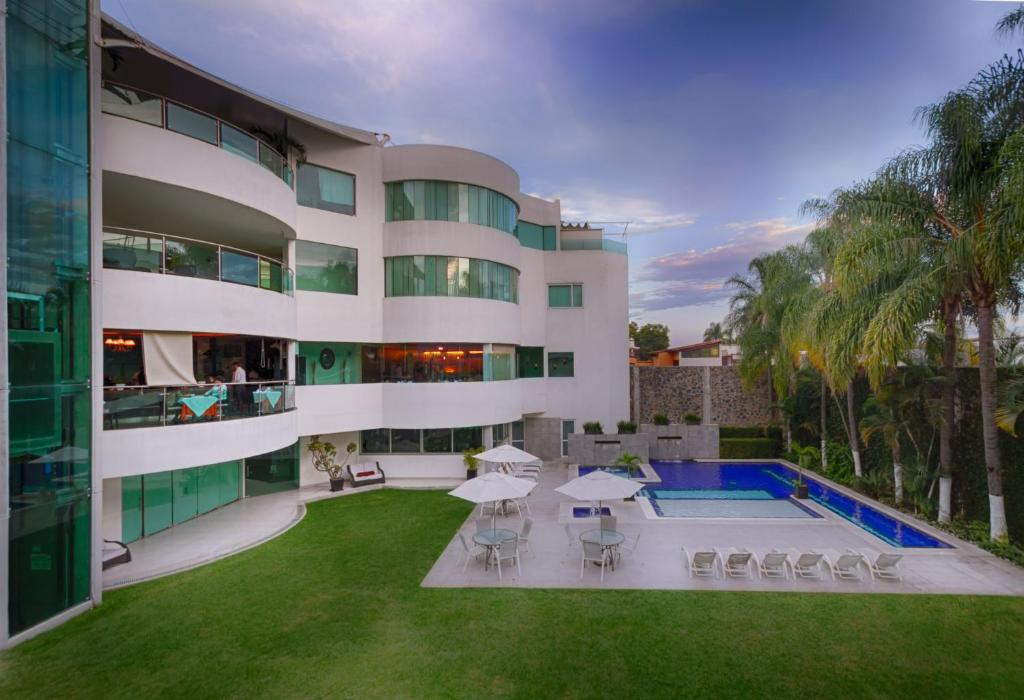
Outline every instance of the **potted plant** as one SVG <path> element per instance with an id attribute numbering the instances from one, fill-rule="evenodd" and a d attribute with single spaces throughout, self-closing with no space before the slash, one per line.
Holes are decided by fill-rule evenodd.
<path id="1" fill-rule="evenodd" d="M 621 420 L 617 424 L 617 428 L 618 434 L 635 434 L 637 429 L 636 424 L 630 421 Z"/>
<path id="2" fill-rule="evenodd" d="M 696 425 L 700 424 L 701 420 L 700 416 L 693 412 L 688 412 L 683 416 L 683 420 L 686 425 Z"/>
<path id="3" fill-rule="evenodd" d="M 634 472 L 639 471 L 640 467 L 641 458 L 637 455 L 627 452 L 625 452 L 616 460 L 615 465 L 626 469 L 628 475 L 633 476 Z"/>
<path id="4" fill-rule="evenodd" d="M 599 421 L 589 421 L 584 423 L 582 427 L 584 434 L 591 435 L 603 435 L 603 427 Z"/>
<path id="5" fill-rule="evenodd" d="M 319 435 L 313 435 L 306 449 L 312 457 L 314 468 L 318 471 L 327 473 L 330 481 L 330 490 L 334 492 L 343 490 L 344 479 L 343 470 L 348 461 L 357 448 L 356 442 L 349 442 L 346 447 L 346 458 L 340 465 L 333 460 L 337 454 L 337 449 L 333 443 L 321 440 Z"/>
<path id="6" fill-rule="evenodd" d="M 485 449 L 482 447 L 476 447 L 463 450 L 463 460 L 467 470 L 466 475 L 467 480 L 477 477 L 478 460 L 475 457 Z"/>
<path id="7" fill-rule="evenodd" d="M 653 421 L 654 425 L 665 426 L 671 424 L 667 415 L 662 413 L 658 413 L 653 416 Z"/>
<path id="8" fill-rule="evenodd" d="M 804 499 L 808 498 L 808 489 L 807 485 L 803 480 L 803 473 L 804 469 L 808 469 L 820 459 L 820 451 L 813 445 L 802 446 L 794 443 L 792 450 L 797 459 L 798 473 L 798 478 L 794 486 L 794 496 L 799 499 Z"/>

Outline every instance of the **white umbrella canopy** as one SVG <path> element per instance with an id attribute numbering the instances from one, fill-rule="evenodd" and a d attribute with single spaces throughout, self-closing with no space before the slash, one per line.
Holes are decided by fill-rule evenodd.
<path id="1" fill-rule="evenodd" d="M 466 481 L 448 493 L 473 503 L 487 503 L 522 498 L 529 494 L 537 483 L 497 472 L 490 472 Z M 493 529 L 496 514 L 492 514 L 492 527 Z"/>
<path id="2" fill-rule="evenodd" d="M 615 500 L 631 497 L 644 486 L 643 485 L 604 471 L 596 470 L 585 475 L 578 477 L 555 489 L 558 492 L 580 501 L 597 501 L 600 507 L 603 500 Z"/>
<path id="3" fill-rule="evenodd" d="M 519 464 L 540 461 L 538 457 L 532 455 L 511 445 L 504 444 L 491 449 L 476 455 L 474 458 L 488 462 L 497 463 Z"/>

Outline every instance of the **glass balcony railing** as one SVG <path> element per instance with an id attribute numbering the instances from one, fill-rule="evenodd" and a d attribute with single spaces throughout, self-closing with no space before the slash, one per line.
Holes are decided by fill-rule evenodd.
<path id="1" fill-rule="evenodd" d="M 286 412 L 295 409 L 294 381 L 270 381 L 233 384 L 203 384 L 172 386 L 104 386 L 104 428 L 109 430 L 174 425 L 183 425 L 258 417 Z"/>
<path id="2" fill-rule="evenodd" d="M 167 274 L 234 283 L 292 295 L 293 291 L 293 272 L 279 261 L 254 253 L 226 246 L 139 230 L 116 227 L 105 227 L 103 233 L 103 264 L 105 268 L 120 269 Z"/>
<path id="3" fill-rule="evenodd" d="M 562 238 L 560 249 L 564 251 L 589 250 L 600 250 L 627 255 L 627 247 L 624 242 L 606 238 L 582 239 L 566 239 Z"/>
<path id="4" fill-rule="evenodd" d="M 292 188 L 293 175 L 284 156 L 268 144 L 237 127 L 216 117 L 157 95 L 105 80 L 102 87 L 102 112 L 131 119 L 179 133 L 200 140 L 258 164 L 270 171 Z"/>

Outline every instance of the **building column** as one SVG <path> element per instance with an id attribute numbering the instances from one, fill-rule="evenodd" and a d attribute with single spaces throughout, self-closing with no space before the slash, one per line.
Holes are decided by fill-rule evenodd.
<path id="1" fill-rule="evenodd" d="M 711 370 L 711 366 L 704 366 L 703 371 L 702 402 L 702 424 L 712 424 L 712 397 Z"/>

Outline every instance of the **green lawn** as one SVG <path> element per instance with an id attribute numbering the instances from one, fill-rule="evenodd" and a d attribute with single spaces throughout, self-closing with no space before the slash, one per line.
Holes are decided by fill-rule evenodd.
<path id="1" fill-rule="evenodd" d="M 968 597 L 704 592 L 421 589 L 418 584 L 469 509 L 467 505 L 442 493 L 386 490 L 311 504 L 306 519 L 280 538 L 210 566 L 108 594 L 102 607 L 0 656 L 0 697 L 489 697 L 771 696 L 776 697 L 1024 697 L 1024 599 Z"/>

